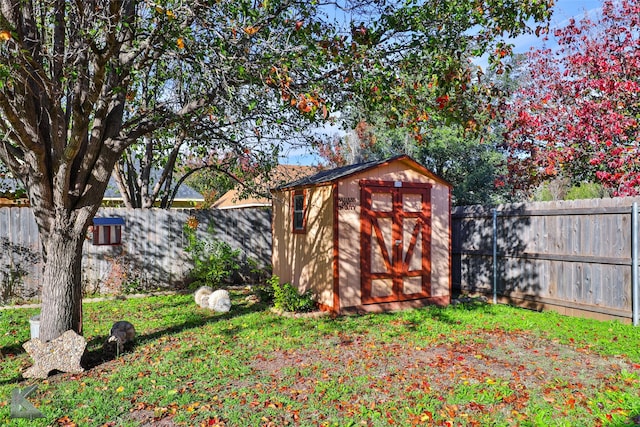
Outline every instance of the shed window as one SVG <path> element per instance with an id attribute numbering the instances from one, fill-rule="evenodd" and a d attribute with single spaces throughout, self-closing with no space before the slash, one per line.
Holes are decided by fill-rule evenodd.
<path id="1" fill-rule="evenodd" d="M 120 245 L 122 242 L 122 227 L 125 223 L 122 218 L 94 218 L 93 223 L 93 236 L 92 243 L 95 245 Z"/>
<path id="2" fill-rule="evenodd" d="M 302 233 L 306 232 L 306 195 L 304 190 L 296 190 L 293 195 L 293 233 Z"/>

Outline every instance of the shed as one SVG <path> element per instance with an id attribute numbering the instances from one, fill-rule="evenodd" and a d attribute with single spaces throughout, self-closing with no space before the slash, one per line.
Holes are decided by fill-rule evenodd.
<path id="1" fill-rule="evenodd" d="M 283 283 L 290 283 L 301 292 L 312 291 L 323 310 L 339 313 L 394 310 L 431 304 L 446 305 L 451 301 L 451 185 L 409 157 L 405 155 L 386 160 L 362 163 L 320 172 L 273 189 L 272 254 L 273 273 Z"/>

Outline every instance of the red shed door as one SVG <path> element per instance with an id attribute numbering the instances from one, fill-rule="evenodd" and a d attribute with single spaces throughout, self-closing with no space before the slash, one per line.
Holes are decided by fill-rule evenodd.
<path id="1" fill-rule="evenodd" d="M 362 198 L 361 221 L 361 290 L 362 304 L 403 301 L 430 297 L 430 279 L 431 273 L 430 252 L 431 222 L 430 185 L 424 184 L 363 181 L 361 185 Z"/>

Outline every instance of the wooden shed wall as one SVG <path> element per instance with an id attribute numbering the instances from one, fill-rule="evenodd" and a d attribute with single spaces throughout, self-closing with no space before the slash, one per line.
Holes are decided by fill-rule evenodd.
<path id="1" fill-rule="evenodd" d="M 361 305 L 360 284 L 361 271 L 360 266 L 360 211 L 361 199 L 359 181 L 363 179 L 372 179 L 384 181 L 394 181 L 428 183 L 433 185 L 431 192 L 432 216 L 431 257 L 431 272 L 432 296 L 448 296 L 450 292 L 450 220 L 449 187 L 441 182 L 426 176 L 418 170 L 412 169 L 409 162 L 396 161 L 368 171 L 351 176 L 339 183 L 338 188 L 338 203 L 342 205 L 338 212 L 339 248 L 339 276 L 340 302 L 341 308 L 357 306 Z"/>
<path id="2" fill-rule="evenodd" d="M 301 292 L 311 290 L 319 302 L 329 307 L 333 307 L 333 210 L 332 185 L 317 187 L 307 188 L 307 217 L 306 232 L 300 234 L 292 233 L 292 191 L 283 191 L 274 193 L 273 202 L 273 252 L 272 256 L 273 274 L 279 277 L 281 283 L 291 283 Z"/>
<path id="3" fill-rule="evenodd" d="M 431 193 L 432 205 L 432 242 L 431 246 L 432 268 L 432 296 L 449 296 L 451 292 L 451 241 L 450 188 L 446 185 L 434 183 Z"/>

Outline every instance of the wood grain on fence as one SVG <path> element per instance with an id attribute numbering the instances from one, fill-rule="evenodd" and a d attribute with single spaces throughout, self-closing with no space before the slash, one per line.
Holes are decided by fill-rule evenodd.
<path id="1" fill-rule="evenodd" d="M 129 290 L 170 289 L 185 282 L 192 267 L 189 255 L 183 250 L 187 243 L 182 229 L 190 216 L 197 218 L 199 224 L 197 231 L 199 238 L 224 240 L 235 249 L 240 249 L 244 260 L 251 259 L 258 268 L 269 268 L 271 261 L 271 210 L 258 209 L 236 210 L 210 210 L 101 208 L 95 217 L 121 217 L 125 222 L 122 233 L 122 244 L 114 246 L 97 246 L 92 244 L 89 236 L 83 248 L 83 284 L 86 293 L 118 293 Z M 42 274 L 41 247 L 37 228 L 31 208 L 0 208 L 0 243 L 2 250 L 0 254 L 0 302 L 5 302 L 13 298 L 38 298 Z"/>
<path id="2" fill-rule="evenodd" d="M 568 314 L 629 321 L 631 317 L 631 205 L 640 198 L 607 199 L 503 205 L 497 207 L 497 289 L 500 300 L 523 305 L 536 309 L 549 308 Z M 188 255 L 184 252 L 185 240 L 183 227 L 189 217 L 194 216 L 199 222 L 198 233 L 201 238 L 217 238 L 228 242 L 232 247 L 241 249 L 244 257 L 254 259 L 260 267 L 270 266 L 271 248 L 271 210 L 179 210 L 102 208 L 96 217 L 122 217 L 125 221 L 121 246 L 94 246 L 88 239 L 84 246 L 83 277 L 86 292 L 123 292 L 122 286 L 167 289 L 181 284 L 188 276 L 191 266 Z M 14 295 L 30 298 L 37 297 L 41 281 L 42 263 L 40 245 L 36 223 L 30 208 L 0 208 L 0 301 L 4 302 Z M 493 277 L 493 236 L 491 208 L 473 206 L 454 208 L 452 226 L 452 266 L 454 291 L 492 295 Z"/>
<path id="3" fill-rule="evenodd" d="M 629 321 L 632 315 L 631 250 L 631 212 L 633 202 L 639 202 L 637 197 L 505 205 L 497 206 L 497 292 L 500 299 L 538 309 L 549 308 L 565 313 L 600 318 L 613 318 Z M 459 207 L 453 211 L 453 288 L 459 292 L 493 294 L 493 242 L 492 209 L 484 207 Z"/>

